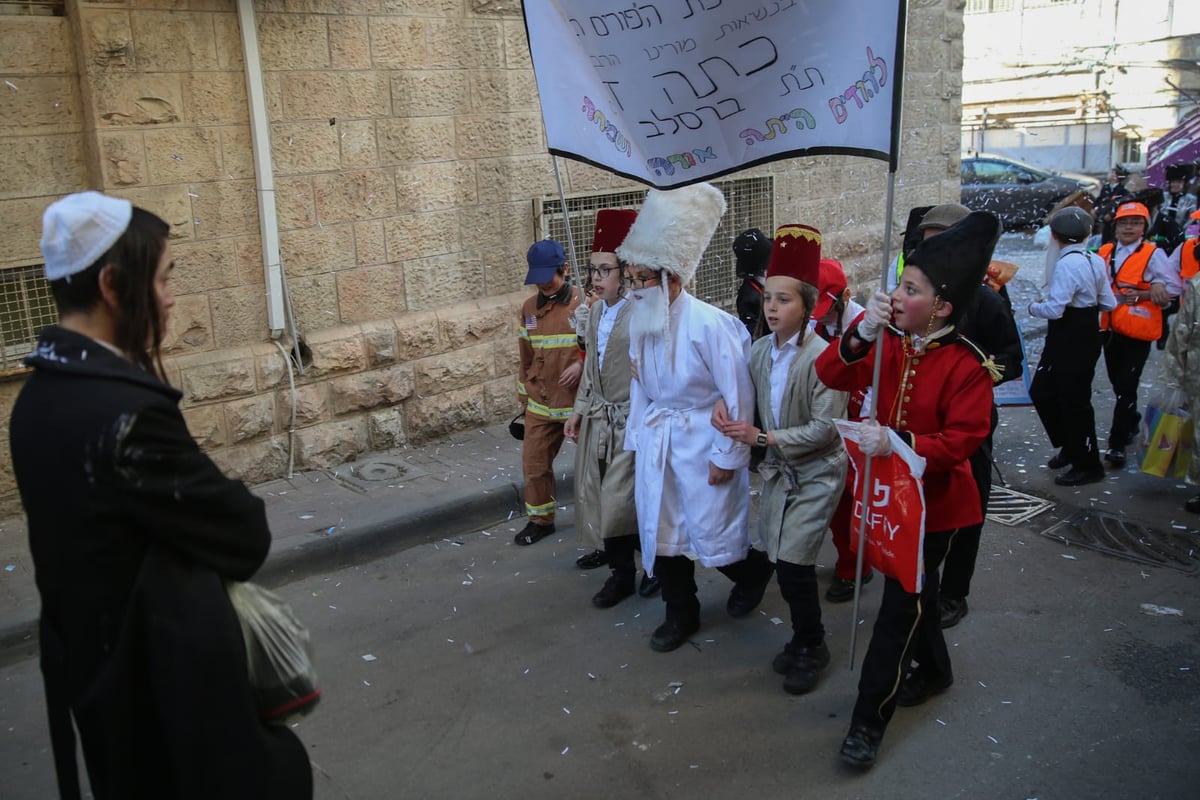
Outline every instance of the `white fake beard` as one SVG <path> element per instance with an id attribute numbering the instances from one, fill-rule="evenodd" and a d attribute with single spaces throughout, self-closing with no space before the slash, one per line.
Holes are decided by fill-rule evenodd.
<path id="1" fill-rule="evenodd" d="M 1043 292 L 1047 291 L 1052 279 L 1055 265 L 1061 254 L 1062 247 L 1056 239 L 1052 238 L 1046 249 L 1043 274 L 1044 280 L 1041 288 Z"/>
<path id="2" fill-rule="evenodd" d="M 640 341 L 646 338 L 667 338 L 669 329 L 669 304 L 666 283 L 655 286 L 632 290 L 629 295 L 632 304 L 630 314 L 630 336 L 635 341 Z"/>

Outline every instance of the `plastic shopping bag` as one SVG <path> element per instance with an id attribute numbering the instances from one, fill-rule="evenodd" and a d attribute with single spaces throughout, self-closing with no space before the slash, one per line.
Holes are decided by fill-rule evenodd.
<path id="1" fill-rule="evenodd" d="M 1186 411 L 1182 410 L 1182 394 L 1177 390 L 1165 390 L 1147 406 L 1142 422 L 1142 454 L 1140 467 L 1142 472 L 1159 477 L 1179 477 L 1185 474 L 1191 457 L 1192 421 Z"/>
<path id="2" fill-rule="evenodd" d="M 864 509 L 862 482 L 868 457 L 858 447 L 858 431 L 861 423 L 835 419 L 848 454 L 854 477 L 854 502 L 850 540 L 851 550 L 857 553 L 859 528 L 865 515 L 866 525 L 864 563 L 899 581 L 907 592 L 920 593 L 924 584 L 923 551 L 925 527 L 925 504 L 922 479 L 926 460 L 918 455 L 893 431 L 889 431 L 893 451 L 889 456 L 871 458 L 870 488 Z"/>
<path id="3" fill-rule="evenodd" d="M 287 603 L 273 593 L 253 583 L 228 581 L 226 585 L 228 595 L 241 624 L 248 660 L 250 683 L 254 693 L 257 713 L 264 721 L 281 724 L 292 722 L 310 713 L 320 700 L 309 632 L 297 619 Z"/>

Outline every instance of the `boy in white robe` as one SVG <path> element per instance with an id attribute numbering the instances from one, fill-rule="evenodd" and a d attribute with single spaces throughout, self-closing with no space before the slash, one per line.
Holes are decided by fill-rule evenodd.
<path id="1" fill-rule="evenodd" d="M 699 627 L 699 604 L 691 554 L 704 566 L 717 567 L 735 582 L 726 607 L 731 616 L 746 616 L 759 604 L 771 576 L 771 566 L 764 551 L 751 549 L 748 531 L 749 484 L 748 479 L 749 447 L 714 430 L 709 422 L 714 406 L 723 399 L 731 419 L 751 419 L 754 392 L 747 367 L 750 337 L 737 318 L 689 295 L 682 286 L 691 280 L 727 205 L 720 191 L 707 183 L 669 191 L 650 190 L 638 217 L 616 255 L 628 264 L 632 305 L 630 353 L 636 376 L 631 387 L 625 449 L 636 451 L 635 496 L 645 570 L 661 580 L 667 620 L 652 635 L 651 647 L 661 653 L 679 648 Z"/>
<path id="2" fill-rule="evenodd" d="M 712 424 L 730 438 L 749 445 L 767 446 L 766 456 L 758 468 L 764 479 L 759 506 L 759 532 L 775 569 L 782 596 L 789 606 L 793 636 L 771 663 L 775 672 L 785 676 L 783 687 L 790 694 L 804 694 L 816 687 L 819 674 L 829 663 L 830 653 L 825 643 L 815 566 L 817 555 L 842 492 L 848 467 L 847 456 L 833 420 L 845 415 L 847 394 L 826 387 L 815 374 L 815 362 L 828 344 L 807 324 L 818 294 L 821 235 L 816 229 L 802 225 L 785 225 L 776 231 L 763 298 L 763 317 L 771 333 L 753 344 L 750 369 L 757 396 L 757 410 L 763 429 L 741 420 L 730 419 L 720 403 L 714 413 Z"/>

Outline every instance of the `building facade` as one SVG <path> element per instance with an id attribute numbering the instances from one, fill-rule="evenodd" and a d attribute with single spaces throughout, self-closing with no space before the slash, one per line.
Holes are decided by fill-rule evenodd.
<path id="1" fill-rule="evenodd" d="M 966 0 L 962 146 L 964 151 L 988 152 L 1019 159 L 1040 167 L 1103 174 L 1117 161 L 1132 167 L 1143 166 L 1148 144 L 1200 109 L 1200 2 L 1186 0 Z"/>
<path id="2" fill-rule="evenodd" d="M 0 0 L 0 215 L 7 222 L 0 234 L 0 513 L 19 511 L 7 448 L 9 409 L 24 380 L 20 359 L 55 313 L 40 272 L 40 216 L 47 204 L 64 194 L 90 187 L 128 198 L 170 222 L 177 300 L 165 349 L 170 380 L 183 391 L 183 412 L 194 435 L 226 471 L 254 483 L 298 469 L 325 469 L 368 451 L 394 448 L 510 417 L 516 407 L 516 329 L 527 247 L 535 238 L 563 232 L 562 206 L 546 145 L 519 1 L 507 0 L 112 0 L 100 2 Z M 732 237 L 745 228 L 801 220 L 825 231 L 828 252 L 844 261 L 857 286 L 875 283 L 882 259 L 887 167 L 880 161 L 821 157 L 779 162 L 720 180 L 731 207 L 702 267 L 697 294 L 725 306 L 733 301 Z M 910 3 L 903 146 L 895 218 L 901 227 L 909 206 L 957 200 L 962 48 L 962 4 L 951 0 Z M 559 162 L 577 247 L 587 248 L 595 208 L 639 203 L 645 188 L 582 164 Z"/>

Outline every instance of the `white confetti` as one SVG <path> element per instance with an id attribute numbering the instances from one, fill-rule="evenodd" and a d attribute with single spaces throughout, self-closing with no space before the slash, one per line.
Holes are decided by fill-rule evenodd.
<path id="1" fill-rule="evenodd" d="M 1077 560 L 1077 557 L 1073 555 L 1067 554 L 1060 554 L 1062 558 L 1070 560 Z"/>
<path id="2" fill-rule="evenodd" d="M 365 654 L 361 657 L 364 662 L 372 662 L 377 660 L 376 656 L 372 654 Z"/>
<path id="3" fill-rule="evenodd" d="M 770 620 L 773 624 L 778 625 L 783 624 L 783 620 L 781 618 L 777 617 L 772 617 Z"/>
<path id="4" fill-rule="evenodd" d="M 567 746 L 561 751 L 560 755 L 566 755 L 569 750 L 569 746 Z"/>
<path id="5" fill-rule="evenodd" d="M 942 720 L 940 719 L 936 719 L 936 722 L 941 725 L 944 726 L 947 724 Z"/>
<path id="6" fill-rule="evenodd" d="M 990 735 L 987 738 L 993 743 L 998 744 L 998 740 L 994 737 Z"/>
<path id="7" fill-rule="evenodd" d="M 362 682 L 364 686 L 370 687 L 371 685 L 368 681 L 364 680 Z"/>
<path id="8" fill-rule="evenodd" d="M 1183 616 L 1183 611 L 1177 608 L 1169 607 L 1148 603 L 1142 603 L 1139 608 L 1142 613 L 1153 616 Z"/>
<path id="9" fill-rule="evenodd" d="M 571 711 L 566 707 L 561 708 L 566 715 L 570 715 Z"/>

